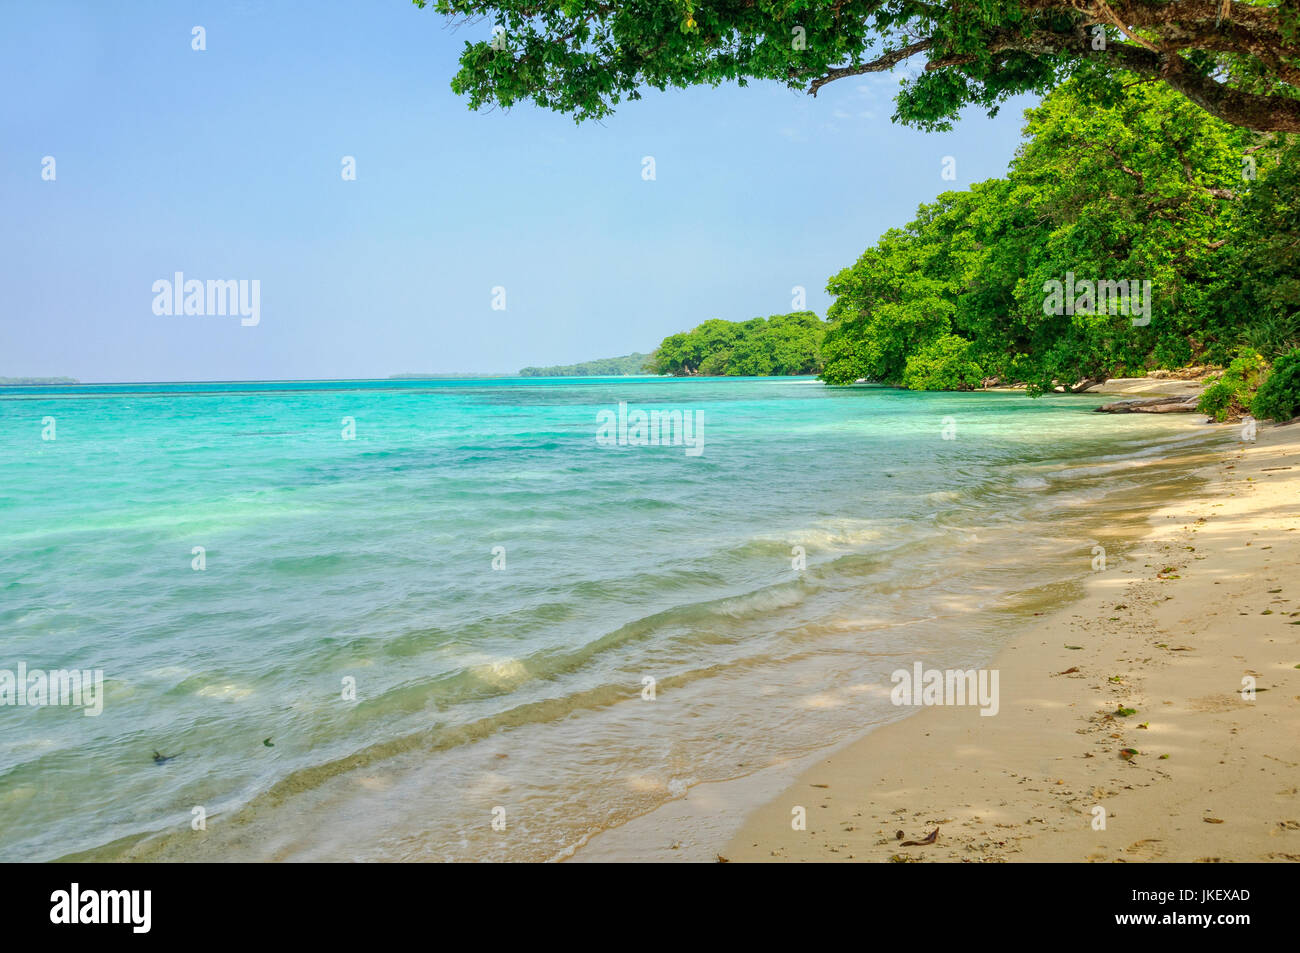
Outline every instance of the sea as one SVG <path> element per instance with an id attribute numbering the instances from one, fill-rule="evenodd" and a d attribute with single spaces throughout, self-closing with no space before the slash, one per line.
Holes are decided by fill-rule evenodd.
<path id="1" fill-rule="evenodd" d="M 75 385 L 0 388 L 0 860 L 562 860 L 592 837 L 709 781 L 742 777 L 908 715 L 889 698 L 894 670 L 983 666 L 1023 620 L 1066 604 L 1093 573 L 1126 571 L 1124 551 L 1145 530 L 1147 509 L 1194 484 L 1193 464 L 1225 436 L 1190 416 L 1094 414 L 1104 397 L 1014 392 L 920 393 L 868 385 L 832 388 L 810 378 L 684 379 L 618 377 Z M 29 692 L 33 672 L 86 672 L 84 695 Z"/>

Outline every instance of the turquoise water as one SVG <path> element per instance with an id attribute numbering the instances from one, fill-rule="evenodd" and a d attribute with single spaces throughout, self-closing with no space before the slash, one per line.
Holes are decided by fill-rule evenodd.
<path id="1" fill-rule="evenodd" d="M 1164 458 L 1210 439 L 1186 419 L 1092 415 L 1101 398 L 912 393 L 869 387 L 829 389 L 809 379 L 681 380 L 623 378 L 0 388 L 0 667 L 103 669 L 106 700 L 99 718 L 72 708 L 0 706 L 0 860 L 41 860 L 65 856 L 263 859 L 546 859 L 702 780 L 735 776 L 897 715 L 887 702 L 887 672 L 920 656 L 962 665 L 990 655 L 1009 618 L 1090 573 L 1093 544 L 1122 546 L 1136 501 L 1171 492 L 1186 476 Z M 599 412 L 635 407 L 700 413 L 703 441 L 698 457 L 679 446 L 601 446 L 596 439 Z M 192 830 L 195 807 L 207 813 L 207 831 Z"/>

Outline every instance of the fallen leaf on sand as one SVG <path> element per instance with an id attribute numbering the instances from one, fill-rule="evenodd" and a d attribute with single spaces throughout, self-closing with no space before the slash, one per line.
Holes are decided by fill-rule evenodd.
<path id="1" fill-rule="evenodd" d="M 1203 818 L 1205 823 L 1216 824 L 1221 824 L 1225 822 L 1221 819 L 1210 817 Z"/>

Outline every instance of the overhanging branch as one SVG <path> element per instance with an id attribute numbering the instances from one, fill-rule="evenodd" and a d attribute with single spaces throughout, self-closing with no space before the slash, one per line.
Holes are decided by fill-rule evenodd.
<path id="1" fill-rule="evenodd" d="M 1071 0 L 1071 9 L 1120 27 L 1136 43 L 1114 42 L 1097 51 L 1086 40 L 1086 20 L 1070 27 L 1030 31 L 1006 30 L 988 36 L 986 52 L 946 51 L 941 40 L 931 36 L 888 52 L 867 63 L 831 69 L 808 85 L 812 95 L 825 85 L 843 77 L 887 70 L 913 55 L 924 52 L 933 54 L 924 68 L 928 71 L 969 67 L 971 79 L 984 80 L 988 71 L 997 71 L 1012 53 L 1081 59 L 1099 59 L 1116 68 L 1164 82 L 1213 115 L 1234 125 L 1261 131 L 1300 133 L 1300 98 L 1243 91 L 1216 80 L 1184 59 L 1179 50 L 1234 54 L 1253 59 L 1279 82 L 1300 90 L 1300 52 L 1277 32 L 1275 9 L 1228 3 L 1228 20 L 1214 21 L 1225 14 L 1222 0 L 1188 0 L 1152 5 L 1117 0 L 1112 7 L 1106 0 Z M 1038 12 L 1061 11 L 1064 4 L 1045 1 L 1032 5 Z M 1130 26 L 1145 28 L 1157 37 L 1157 44 L 1135 34 Z"/>
<path id="2" fill-rule="evenodd" d="M 932 39 L 925 39 L 884 54 L 870 62 L 853 66 L 829 69 L 825 75 L 811 82 L 808 92 L 815 97 L 819 89 L 830 82 L 849 76 L 885 71 L 916 54 L 930 49 L 933 43 Z"/>

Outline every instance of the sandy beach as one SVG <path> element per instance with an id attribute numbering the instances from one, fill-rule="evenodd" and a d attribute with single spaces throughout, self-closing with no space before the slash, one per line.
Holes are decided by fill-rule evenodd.
<path id="1" fill-rule="evenodd" d="M 820 760 L 779 796 L 753 813 L 722 853 L 728 860 L 1081 861 L 1300 861 L 1300 568 L 1300 429 L 1261 426 L 1257 439 L 1213 463 L 1207 491 L 1153 513 L 1153 532 L 1120 568 L 1096 574 L 1085 598 L 1009 644 L 995 663 L 1001 674 L 1001 710 L 989 719 L 971 707 L 929 707 Z M 790 812 L 796 804 L 807 808 L 807 830 L 793 831 Z M 921 840 L 938 827 L 939 835 L 929 847 L 900 847 L 899 840 Z M 1245 676 L 1257 682 L 1254 700 L 1242 697 Z"/>
<path id="2" fill-rule="evenodd" d="M 719 784 L 703 784 L 651 814 L 596 837 L 574 860 L 622 859 L 759 861 L 1178 862 L 1300 861 L 1300 428 L 1260 424 L 1255 442 L 1239 442 L 1205 455 L 1200 491 L 1150 512 L 1150 532 L 1123 559 L 1088 578 L 1084 598 L 1043 616 L 1006 644 L 990 667 L 1000 674 L 1000 708 L 995 717 L 983 717 L 976 706 L 934 706 L 805 760 Z M 807 814 L 803 830 L 792 823 L 799 807 Z M 933 843 L 903 847 L 902 842 L 924 840 L 937 829 Z M 1242 691 L 1254 679 L 1253 699 Z"/>

